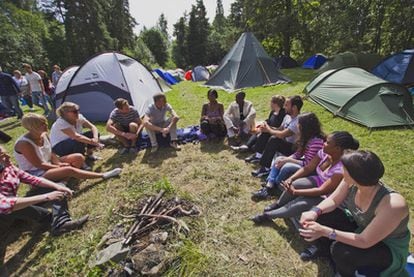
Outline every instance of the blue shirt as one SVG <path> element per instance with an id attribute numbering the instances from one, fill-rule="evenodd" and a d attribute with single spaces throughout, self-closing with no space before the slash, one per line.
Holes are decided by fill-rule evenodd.
<path id="1" fill-rule="evenodd" d="M 20 91 L 18 84 L 15 82 L 11 75 L 3 72 L 0 72 L 0 96 L 13 96 L 17 95 Z"/>

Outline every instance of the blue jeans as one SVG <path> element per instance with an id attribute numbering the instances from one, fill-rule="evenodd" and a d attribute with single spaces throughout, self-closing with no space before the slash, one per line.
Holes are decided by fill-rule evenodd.
<path id="1" fill-rule="evenodd" d="M 280 169 L 276 167 L 275 166 L 275 160 L 272 162 L 270 174 L 268 175 L 267 182 L 273 184 L 273 186 L 278 185 L 283 181 L 290 177 L 291 176 L 298 170 L 303 166 L 293 163 L 289 163 L 289 162 L 283 165 Z"/>
<path id="2" fill-rule="evenodd" d="M 32 91 L 32 98 L 33 104 L 37 105 L 38 106 L 43 108 L 45 112 L 45 113 L 49 113 L 49 106 L 48 108 L 47 101 L 48 103 L 46 96 L 40 91 Z M 40 105 L 40 101 L 41 103 L 43 105 Z"/>

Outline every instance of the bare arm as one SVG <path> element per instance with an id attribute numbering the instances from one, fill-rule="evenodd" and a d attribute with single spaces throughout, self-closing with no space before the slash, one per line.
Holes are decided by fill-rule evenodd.
<path id="1" fill-rule="evenodd" d="M 138 129 L 136 133 L 137 135 L 141 133 L 141 132 L 144 127 L 143 120 L 140 119 L 142 118 L 137 118 L 135 121 L 135 123 L 138 125 Z"/>
<path id="2" fill-rule="evenodd" d="M 309 163 L 309 164 L 304 167 L 301 168 L 297 171 L 290 177 L 287 179 L 288 183 L 292 182 L 297 179 L 300 178 L 308 176 L 313 172 L 314 172 L 318 165 L 320 161 L 321 160 L 319 156 L 315 156 Z"/>
<path id="3" fill-rule="evenodd" d="M 66 129 L 62 129 L 61 131 L 71 138 L 77 141 L 91 145 L 98 146 L 98 142 L 97 144 L 94 140 L 87 137 L 81 134 L 74 132 L 72 129 L 68 128 Z"/>
<path id="4" fill-rule="evenodd" d="M 95 142 L 99 142 L 99 132 L 96 126 L 86 119 L 84 119 L 83 126 L 83 127 L 91 130 L 93 134 L 93 139 Z"/>
<path id="5" fill-rule="evenodd" d="M 111 133 L 117 136 L 123 137 L 125 136 L 125 132 L 123 132 L 115 128 L 114 123 L 112 119 L 108 119 L 108 120 L 106 124 L 106 130 Z"/>
<path id="6" fill-rule="evenodd" d="M 144 117 L 144 123 L 145 127 L 152 131 L 161 132 L 162 132 L 163 129 L 162 128 L 155 125 L 150 122 L 150 118 L 146 115 Z"/>

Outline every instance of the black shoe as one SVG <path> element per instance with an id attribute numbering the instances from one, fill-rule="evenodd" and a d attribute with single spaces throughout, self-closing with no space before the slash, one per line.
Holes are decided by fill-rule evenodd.
<path id="1" fill-rule="evenodd" d="M 88 221 L 89 217 L 89 215 L 86 215 L 77 220 L 72 220 L 64 223 L 63 225 L 56 229 L 52 231 L 52 236 L 58 236 L 68 232 L 82 228 L 84 224 Z"/>
<path id="2" fill-rule="evenodd" d="M 259 214 L 259 215 L 254 216 L 250 218 L 254 223 L 260 225 L 258 224 L 262 224 L 272 221 L 270 220 L 272 219 L 267 216 L 263 214 Z"/>
<path id="3" fill-rule="evenodd" d="M 269 205 L 264 208 L 264 212 L 268 212 L 279 208 L 281 207 L 276 200 L 275 202 Z"/>
<path id="4" fill-rule="evenodd" d="M 319 257 L 320 256 L 320 252 L 318 247 L 315 245 L 311 245 L 303 251 L 300 255 L 301 260 L 306 262 L 307 261 L 313 260 Z"/>
<path id="5" fill-rule="evenodd" d="M 261 160 L 255 156 L 257 155 L 255 154 L 254 154 L 250 156 L 246 158 L 245 157 L 245 162 L 250 163 L 257 163 Z"/>
<path id="6" fill-rule="evenodd" d="M 266 169 L 265 167 L 261 167 L 260 169 L 256 170 L 251 173 L 252 175 L 252 176 L 260 178 L 265 176 L 269 175 L 270 171 L 270 169 Z"/>
<path id="7" fill-rule="evenodd" d="M 271 195 L 269 193 L 267 188 L 264 187 L 259 190 L 255 192 L 252 193 L 252 195 L 251 199 L 254 201 L 259 201 L 268 199 Z"/>

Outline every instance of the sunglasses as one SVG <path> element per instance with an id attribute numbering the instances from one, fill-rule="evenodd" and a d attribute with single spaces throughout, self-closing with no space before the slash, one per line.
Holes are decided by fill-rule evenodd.
<path id="1" fill-rule="evenodd" d="M 75 114 L 79 113 L 79 110 L 72 110 L 67 112 L 75 113 L 77 113 Z"/>

